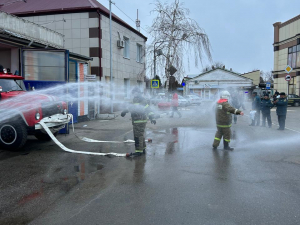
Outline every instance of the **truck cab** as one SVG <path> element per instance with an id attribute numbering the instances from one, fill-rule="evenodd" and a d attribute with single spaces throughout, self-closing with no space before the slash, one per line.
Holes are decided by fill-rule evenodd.
<path id="1" fill-rule="evenodd" d="M 72 115 L 67 114 L 67 104 L 64 102 L 59 100 L 56 97 L 44 94 L 40 94 L 34 91 L 28 92 L 26 91 L 22 76 L 14 75 L 3 68 L 0 72 L 0 149 L 17 150 L 23 147 L 27 140 L 27 135 L 34 135 L 37 139 L 45 141 L 51 140 L 50 136 L 45 132 L 39 122 L 43 121 L 47 121 L 46 125 L 50 128 L 51 132 L 56 135 L 60 129 L 64 128 L 67 123 L 69 122 Z"/>

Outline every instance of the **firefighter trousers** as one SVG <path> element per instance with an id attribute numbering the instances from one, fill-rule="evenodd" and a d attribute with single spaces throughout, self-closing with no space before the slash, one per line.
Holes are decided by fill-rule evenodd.
<path id="1" fill-rule="evenodd" d="M 143 152 L 146 148 L 145 137 L 145 133 L 146 123 L 148 122 L 144 122 L 140 123 L 133 123 L 133 130 L 135 145 L 135 152 L 143 153 Z"/>
<path id="2" fill-rule="evenodd" d="M 218 147 L 222 138 L 222 136 L 224 141 L 229 143 L 230 141 L 231 135 L 231 131 L 230 127 L 217 127 L 217 131 L 215 135 L 215 138 L 213 143 L 213 147 Z"/>

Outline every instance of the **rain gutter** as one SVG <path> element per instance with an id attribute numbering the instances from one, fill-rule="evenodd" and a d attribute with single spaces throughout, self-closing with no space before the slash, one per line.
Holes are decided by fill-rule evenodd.
<path id="1" fill-rule="evenodd" d="M 101 48 L 101 41 L 102 37 L 101 32 L 101 14 L 99 9 L 98 8 L 97 12 L 99 16 L 99 25 L 98 29 L 99 43 L 99 66 L 100 82 L 103 75 L 102 73 L 102 69 L 101 60 L 102 56 L 101 51 L 102 53 Z"/>

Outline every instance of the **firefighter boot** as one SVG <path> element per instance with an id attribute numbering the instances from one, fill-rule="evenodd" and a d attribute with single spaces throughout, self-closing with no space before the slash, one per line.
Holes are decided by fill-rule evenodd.
<path id="1" fill-rule="evenodd" d="M 224 150 L 231 150 L 231 151 L 235 149 L 233 147 L 232 149 L 229 145 L 229 142 L 225 141 L 223 142 L 224 144 Z"/>
<path id="2" fill-rule="evenodd" d="M 131 156 L 135 157 L 143 155 L 143 153 L 141 152 L 135 152 L 131 154 L 133 155 Z"/>

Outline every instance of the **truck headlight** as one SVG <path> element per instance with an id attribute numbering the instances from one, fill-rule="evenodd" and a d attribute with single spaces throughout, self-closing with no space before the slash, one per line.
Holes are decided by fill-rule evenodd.
<path id="1" fill-rule="evenodd" d="M 40 119 L 40 113 L 37 112 L 35 115 L 35 119 L 38 120 Z"/>
<path id="2" fill-rule="evenodd" d="M 64 109 L 63 112 L 64 115 L 68 114 L 67 113 L 67 109 Z"/>

